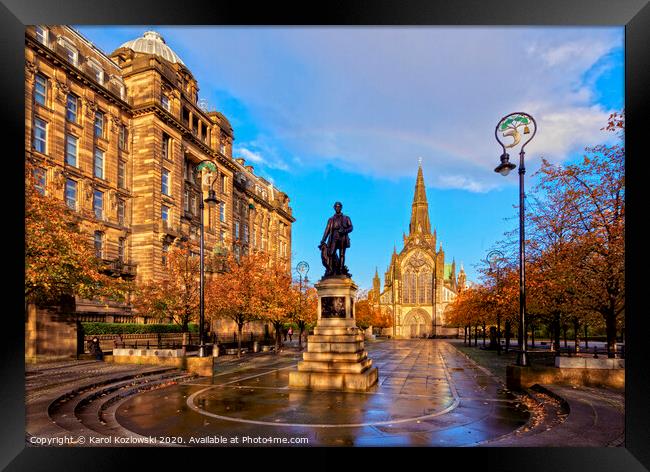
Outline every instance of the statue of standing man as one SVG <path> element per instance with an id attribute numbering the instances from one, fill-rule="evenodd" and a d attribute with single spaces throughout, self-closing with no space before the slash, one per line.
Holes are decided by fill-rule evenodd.
<path id="1" fill-rule="evenodd" d="M 337 275 L 342 275 L 350 277 L 348 269 L 345 265 L 345 255 L 346 249 L 350 247 L 350 240 L 348 235 L 353 229 L 351 219 L 347 216 L 341 213 L 342 205 L 339 201 L 334 204 L 335 214 L 328 220 L 320 245 L 318 246 L 321 251 L 322 262 L 326 269 L 325 277 Z"/>

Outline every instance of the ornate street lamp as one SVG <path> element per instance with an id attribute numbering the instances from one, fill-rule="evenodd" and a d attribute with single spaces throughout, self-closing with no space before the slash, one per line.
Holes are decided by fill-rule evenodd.
<path id="1" fill-rule="evenodd" d="M 520 230 L 519 235 L 520 249 L 519 253 L 520 281 L 520 298 L 518 347 L 517 366 L 528 366 L 527 352 L 525 340 L 525 320 L 526 302 L 525 279 L 525 229 L 524 182 L 525 168 L 524 161 L 525 155 L 524 148 L 535 136 L 537 129 L 536 120 L 530 115 L 521 111 L 504 116 L 497 124 L 495 131 L 495 138 L 504 151 L 500 157 L 500 163 L 494 170 L 504 176 L 508 175 L 510 171 L 516 168 L 515 164 L 509 162 L 509 155 L 505 148 L 512 148 L 520 144 L 522 137 L 520 130 L 523 126 L 523 135 L 531 135 L 521 146 L 519 154 L 520 158 L 519 169 L 519 208 Z M 504 137 L 512 137 L 514 141 L 506 146 L 500 138 L 499 133 Z M 531 124 L 533 129 L 531 134 Z"/>
<path id="2" fill-rule="evenodd" d="M 303 278 L 307 281 L 307 275 L 310 268 L 309 264 L 305 261 L 300 261 L 297 265 L 295 269 L 299 276 L 299 312 L 302 313 L 302 288 Z M 302 339 L 299 339 L 299 345 L 302 348 Z M 299 333 L 299 338 L 302 333 Z"/>
<path id="3" fill-rule="evenodd" d="M 497 293 L 500 289 L 500 264 L 505 258 L 504 254 L 500 251 L 494 250 L 488 253 L 486 257 L 486 261 L 489 266 L 491 271 L 495 271 L 496 275 L 496 287 Z M 500 355 L 501 353 L 501 343 L 500 320 L 500 310 L 498 310 L 496 315 L 497 319 L 497 354 Z"/>
<path id="4" fill-rule="evenodd" d="M 203 196 L 203 182 L 201 182 L 201 198 L 199 207 L 200 219 L 200 302 L 199 337 L 199 357 L 205 357 L 204 333 L 205 311 L 205 304 L 204 287 L 205 283 L 204 254 L 204 202 L 214 208 L 220 202 L 216 197 L 216 191 L 212 188 L 218 177 L 217 169 L 216 165 L 209 160 L 202 160 L 196 168 L 198 173 L 206 168 L 213 172 L 217 173 L 217 175 L 209 185 L 208 196 L 204 201 Z"/>

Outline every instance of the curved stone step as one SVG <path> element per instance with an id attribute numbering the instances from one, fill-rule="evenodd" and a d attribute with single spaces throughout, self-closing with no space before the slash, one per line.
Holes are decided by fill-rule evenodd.
<path id="1" fill-rule="evenodd" d="M 173 370 L 161 373 L 148 374 L 91 388 L 74 396 L 65 401 L 54 405 L 50 410 L 50 417 L 59 426 L 75 434 L 87 434 L 92 435 L 96 432 L 87 429 L 81 422 L 81 420 L 78 416 L 79 411 L 86 405 L 106 395 L 119 390 L 133 386 L 141 386 L 153 382 L 177 375 Z"/>
<path id="2" fill-rule="evenodd" d="M 134 434 L 121 427 L 113 418 L 108 418 L 106 412 L 111 411 L 112 406 L 120 403 L 133 395 L 146 391 L 154 390 L 165 387 L 196 378 L 196 375 L 177 372 L 175 374 L 153 381 L 134 385 L 130 388 L 123 388 L 101 397 L 101 401 L 95 401 L 87 403 L 80 408 L 77 413 L 77 417 L 84 426 L 99 434 L 117 436 L 128 434 Z"/>

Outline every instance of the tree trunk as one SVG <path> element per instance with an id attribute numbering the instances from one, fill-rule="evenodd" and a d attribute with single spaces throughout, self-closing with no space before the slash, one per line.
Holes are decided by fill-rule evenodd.
<path id="1" fill-rule="evenodd" d="M 556 356 L 560 356 L 560 313 L 556 312 L 554 315 L 553 327 L 554 341 L 555 350 Z"/>
<path id="2" fill-rule="evenodd" d="M 585 349 L 588 349 L 588 326 L 586 323 L 584 326 L 584 333 L 585 345 Z"/>
<path id="3" fill-rule="evenodd" d="M 475 325 L 474 340 L 474 346 L 477 347 L 478 343 L 478 325 L 479 324 Z"/>
<path id="4" fill-rule="evenodd" d="M 509 352 L 510 345 L 511 331 L 511 323 L 509 319 L 505 323 L 505 336 L 506 340 L 505 345 L 505 353 Z"/>
<path id="5" fill-rule="evenodd" d="M 574 338 L 575 352 L 578 353 L 580 349 L 579 346 L 579 320 L 575 317 L 573 321 L 574 327 Z"/>
<path id="6" fill-rule="evenodd" d="M 484 320 L 483 325 L 483 346 L 485 349 L 486 343 L 486 324 Z"/>
<path id="7" fill-rule="evenodd" d="M 562 327 L 564 343 L 564 347 L 567 348 L 568 348 L 568 344 L 567 335 L 568 326 L 565 324 L 563 324 Z"/>
<path id="8" fill-rule="evenodd" d="M 607 346 L 607 352 L 608 358 L 614 358 L 616 351 L 616 317 L 614 311 L 610 309 L 605 318 L 606 324 Z"/>
<path id="9" fill-rule="evenodd" d="M 534 324 L 531 324 L 531 347 L 534 348 L 535 348 L 535 328 Z"/>
<path id="10" fill-rule="evenodd" d="M 275 343 L 275 353 L 276 355 L 279 351 L 281 346 L 281 340 L 280 338 L 281 334 L 281 330 L 282 324 L 280 323 L 273 323 L 273 324 L 275 331 L 276 342 Z"/>
<path id="11" fill-rule="evenodd" d="M 299 332 L 298 344 L 299 350 L 302 350 L 302 338 L 304 330 L 304 326 L 305 327 L 303 322 L 298 322 Z"/>
<path id="12" fill-rule="evenodd" d="M 241 357 L 241 345 L 242 339 L 243 323 L 238 323 L 238 349 L 237 356 L 240 357 Z"/>

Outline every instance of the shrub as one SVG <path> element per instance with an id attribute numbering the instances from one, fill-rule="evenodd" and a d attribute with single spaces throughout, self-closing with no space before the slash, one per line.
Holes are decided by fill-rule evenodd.
<path id="1" fill-rule="evenodd" d="M 81 324 L 85 335 L 118 334 L 137 334 L 160 333 L 181 333 L 181 326 L 176 324 L 148 324 L 126 323 L 83 322 Z M 198 332 L 198 325 L 194 324 L 189 324 L 189 332 Z"/>

